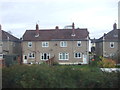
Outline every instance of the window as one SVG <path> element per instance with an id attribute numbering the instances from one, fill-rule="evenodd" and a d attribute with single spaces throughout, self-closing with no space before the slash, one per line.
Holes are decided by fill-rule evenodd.
<path id="1" fill-rule="evenodd" d="M 112 53 L 111 52 L 110 57 L 112 57 L 116 54 Z"/>
<path id="2" fill-rule="evenodd" d="M 32 47 L 32 42 L 28 42 L 28 47 Z"/>
<path id="3" fill-rule="evenodd" d="M 35 58 L 35 54 L 33 53 L 29 53 L 28 56 L 30 58 Z"/>
<path id="4" fill-rule="evenodd" d="M 114 42 L 110 42 L 110 48 L 114 48 Z"/>
<path id="5" fill-rule="evenodd" d="M 79 53 L 74 53 L 74 58 L 81 58 L 81 53 L 77 52 Z"/>
<path id="6" fill-rule="evenodd" d="M 81 45 L 81 41 L 77 41 L 77 46 L 80 47 Z"/>
<path id="7" fill-rule="evenodd" d="M 42 47 L 49 47 L 49 42 L 42 42 Z"/>
<path id="8" fill-rule="evenodd" d="M 3 54 L 0 54 L 0 59 L 3 59 Z"/>
<path id="9" fill-rule="evenodd" d="M 50 58 L 50 53 L 41 53 L 41 60 L 49 60 Z"/>
<path id="10" fill-rule="evenodd" d="M 24 56 L 24 59 L 27 59 L 27 56 Z"/>
<path id="11" fill-rule="evenodd" d="M 61 41 L 60 43 L 60 47 L 67 47 L 67 41 Z"/>
<path id="12" fill-rule="evenodd" d="M 69 53 L 59 53 L 59 60 L 69 60 Z"/>

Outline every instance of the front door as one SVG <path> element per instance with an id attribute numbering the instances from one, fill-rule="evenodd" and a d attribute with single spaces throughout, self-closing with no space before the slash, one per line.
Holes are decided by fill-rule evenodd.
<path id="1" fill-rule="evenodd" d="M 27 61 L 27 56 L 25 55 L 23 55 L 23 63 L 25 63 L 26 65 Z"/>
<path id="2" fill-rule="evenodd" d="M 87 59 L 87 55 L 83 55 L 83 64 L 88 64 Z"/>

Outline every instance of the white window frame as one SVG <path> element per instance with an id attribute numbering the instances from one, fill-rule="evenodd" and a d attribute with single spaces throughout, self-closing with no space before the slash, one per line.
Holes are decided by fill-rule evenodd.
<path id="1" fill-rule="evenodd" d="M 50 58 L 50 53 L 44 53 L 40 53 L 40 58 L 41 60 L 49 60 Z M 47 54 L 46 55 L 47 58 L 45 59 L 45 56 L 43 55 Z M 49 55 L 49 59 L 48 57 Z M 43 57 L 43 58 L 42 59 L 42 57 Z"/>
<path id="2" fill-rule="evenodd" d="M 110 42 L 110 43 L 110 48 L 114 48 L 115 45 L 114 44 L 114 42 Z M 111 47 L 112 44 L 113 46 Z"/>
<path id="3" fill-rule="evenodd" d="M 111 53 L 109 56 L 111 57 L 115 55 L 115 53 Z"/>
<path id="4" fill-rule="evenodd" d="M 80 52 L 76 52 L 75 54 L 74 52 L 74 58 L 83 58 L 81 56 L 81 53 Z M 77 57 L 76 55 L 77 53 Z M 80 53 L 80 57 L 79 56 Z"/>
<path id="5" fill-rule="evenodd" d="M 34 59 L 35 57 L 35 53 L 31 53 L 28 53 L 28 58 Z M 31 54 L 31 58 L 30 55 L 30 54 Z"/>
<path id="6" fill-rule="evenodd" d="M 77 41 L 77 47 L 82 47 L 81 46 L 82 44 L 81 45 L 81 41 Z M 80 46 L 79 45 L 80 43 Z"/>
<path id="7" fill-rule="evenodd" d="M 28 47 L 32 47 L 32 42 L 28 42 Z"/>
<path id="8" fill-rule="evenodd" d="M 0 59 L 3 59 L 3 54 L 0 54 Z"/>
<path id="9" fill-rule="evenodd" d="M 60 47 L 67 47 L 67 41 L 60 41 Z"/>
<path id="10" fill-rule="evenodd" d="M 27 60 L 27 56 L 25 54 L 24 56 L 24 60 Z"/>
<path id="11" fill-rule="evenodd" d="M 49 42 L 42 42 L 42 47 L 49 47 Z"/>
<path id="12" fill-rule="evenodd" d="M 69 53 L 59 53 L 59 60 L 69 60 Z"/>

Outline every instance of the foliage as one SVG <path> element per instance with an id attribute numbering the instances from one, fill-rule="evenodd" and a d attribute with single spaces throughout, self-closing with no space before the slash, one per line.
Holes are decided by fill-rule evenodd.
<path id="1" fill-rule="evenodd" d="M 118 84 L 118 80 L 120 80 L 118 77 L 119 74 L 120 76 L 120 72 L 116 73 L 108 73 L 104 72 L 104 73 L 97 67 L 92 67 L 88 65 L 76 65 L 68 66 L 62 65 L 56 66 L 58 65 L 52 66 L 44 64 L 40 64 L 42 65 L 29 65 L 31 66 L 25 65 L 15 65 L 10 67 L 6 67 L 2 68 L 2 82 L 3 88 L 107 88 L 112 87 L 114 88 L 119 86 Z"/>
<path id="2" fill-rule="evenodd" d="M 96 66 L 94 67 L 98 66 L 98 62 L 102 59 L 100 57 L 94 56 L 94 58 L 91 58 L 90 65 L 92 66 Z"/>
<path id="3" fill-rule="evenodd" d="M 59 63 L 54 61 L 52 65 L 59 65 Z"/>
<path id="4" fill-rule="evenodd" d="M 101 57 L 101 61 L 98 62 L 98 66 L 100 67 L 107 68 L 114 68 L 116 66 L 116 62 L 114 60 L 107 58 L 105 58 Z"/>

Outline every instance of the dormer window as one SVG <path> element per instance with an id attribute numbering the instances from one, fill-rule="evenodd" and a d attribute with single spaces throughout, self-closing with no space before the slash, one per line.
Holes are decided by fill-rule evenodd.
<path id="1" fill-rule="evenodd" d="M 28 42 L 28 47 L 32 47 L 32 42 Z"/>
<path id="2" fill-rule="evenodd" d="M 110 48 L 114 48 L 114 42 L 110 42 Z"/>

